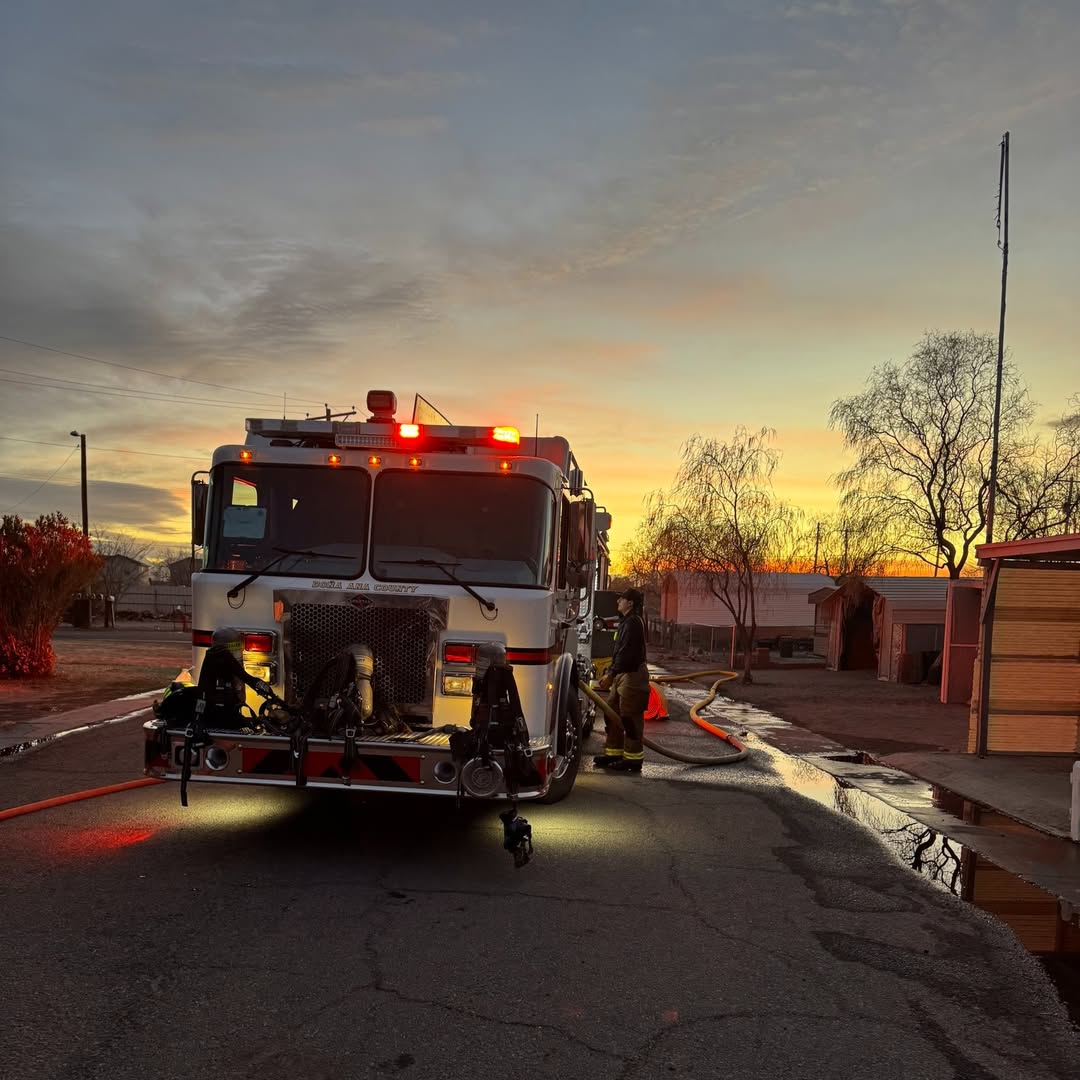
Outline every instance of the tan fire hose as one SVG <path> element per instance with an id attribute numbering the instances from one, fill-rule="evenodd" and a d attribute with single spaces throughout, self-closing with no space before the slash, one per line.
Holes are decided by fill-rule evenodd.
<path id="1" fill-rule="evenodd" d="M 738 674 L 721 668 L 678 675 L 658 676 L 650 681 L 654 684 L 667 684 L 706 676 L 717 675 L 721 676 L 713 682 L 706 697 L 695 703 L 690 710 L 690 717 L 696 725 L 713 735 L 729 743 L 737 749 L 735 753 L 710 757 L 685 754 L 663 747 L 645 736 L 642 740 L 645 746 L 659 754 L 687 764 L 704 765 L 717 765 L 734 763 L 747 758 L 749 751 L 736 737 L 703 719 L 699 714 L 715 699 L 719 686 L 736 678 Z M 618 723 L 621 719 L 604 698 L 582 681 L 578 687 L 608 715 Z"/>

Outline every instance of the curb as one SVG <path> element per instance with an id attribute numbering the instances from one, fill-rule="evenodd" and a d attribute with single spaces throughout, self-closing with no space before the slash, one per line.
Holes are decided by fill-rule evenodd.
<path id="1" fill-rule="evenodd" d="M 133 709 L 133 704 L 163 693 L 162 687 L 46 717 L 40 717 L 25 722 L 19 726 L 33 728 L 24 736 L 0 736 L 0 760 L 13 758 L 64 737 L 135 718 L 150 711 L 151 705 L 149 701 L 144 705 Z"/>

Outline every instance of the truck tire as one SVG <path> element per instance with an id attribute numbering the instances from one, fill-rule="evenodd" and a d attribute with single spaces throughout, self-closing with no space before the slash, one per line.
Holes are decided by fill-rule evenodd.
<path id="1" fill-rule="evenodd" d="M 584 696 L 579 694 L 579 707 L 582 711 L 582 722 L 581 726 L 582 740 L 586 740 L 592 733 L 594 729 L 597 710 L 596 705 L 590 700 L 586 700 L 583 704 L 581 699 Z"/>
<path id="2" fill-rule="evenodd" d="M 553 804 L 561 801 L 569 795 L 575 783 L 581 761 L 583 741 L 581 729 L 581 716 L 579 698 L 576 687 L 572 687 L 572 692 L 568 695 L 557 737 L 557 754 L 554 774 L 546 794 L 537 801 L 544 804 Z"/>

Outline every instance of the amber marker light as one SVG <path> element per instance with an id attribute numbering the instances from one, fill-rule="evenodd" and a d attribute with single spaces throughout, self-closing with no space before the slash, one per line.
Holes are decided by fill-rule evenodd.
<path id="1" fill-rule="evenodd" d="M 253 452 L 249 449 L 241 449 L 239 453 L 240 462 L 248 463 L 253 460 Z"/>
<path id="2" fill-rule="evenodd" d="M 339 466 L 342 462 L 342 456 L 335 453 L 328 454 L 327 460 L 329 465 L 334 466 Z"/>
<path id="3" fill-rule="evenodd" d="M 380 465 L 382 460 L 380 456 L 372 455 L 367 460 L 369 466 L 376 467 Z"/>

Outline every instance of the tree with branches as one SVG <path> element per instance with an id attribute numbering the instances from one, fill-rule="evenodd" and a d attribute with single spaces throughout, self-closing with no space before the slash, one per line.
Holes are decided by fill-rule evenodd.
<path id="1" fill-rule="evenodd" d="M 742 681 L 752 683 L 752 659 L 757 630 L 757 591 L 763 579 L 789 557 L 795 534 L 796 512 L 776 497 L 771 482 L 780 455 L 771 445 L 775 434 L 767 427 L 753 433 L 740 426 L 729 441 L 695 435 L 683 445 L 680 466 L 670 491 L 653 493 L 638 538 L 638 551 L 647 553 L 647 563 L 665 570 L 681 569 L 694 573 L 731 614 L 743 660 Z"/>
<path id="2" fill-rule="evenodd" d="M 118 601 L 145 577 L 149 570 L 145 560 L 152 547 L 151 543 L 142 541 L 126 533 L 94 530 L 93 537 L 94 550 L 101 558 L 101 568 L 94 584 L 96 591 L 112 596 Z"/>
<path id="3" fill-rule="evenodd" d="M 890 557 L 896 550 L 897 542 L 888 520 L 883 518 L 872 504 L 853 498 L 848 498 L 837 512 L 821 517 L 802 542 L 805 549 L 814 549 L 813 572 L 823 573 L 838 582 L 847 577 L 886 574 Z"/>
<path id="4" fill-rule="evenodd" d="M 837 477 L 847 507 L 853 503 L 871 510 L 897 530 L 897 551 L 946 569 L 950 577 L 960 577 L 985 526 L 988 497 L 997 348 L 995 337 L 971 332 L 933 332 L 926 335 L 903 366 L 888 362 L 873 370 L 862 393 L 833 402 L 829 425 L 842 431 L 847 448 L 855 453 L 855 463 Z M 1022 437 L 1034 409 L 1012 363 L 1006 363 L 1003 376 L 1000 436 L 1000 461 L 1021 461 L 1025 455 Z"/>
<path id="5" fill-rule="evenodd" d="M 1080 395 L 1070 401 L 1070 411 L 1053 423 L 1054 437 L 1049 445 L 1035 438 L 1024 449 L 1024 453 L 1004 460 L 999 468 L 995 512 L 1003 527 L 998 539 L 1019 540 L 1043 535 L 1068 534 L 1080 529 Z"/>

